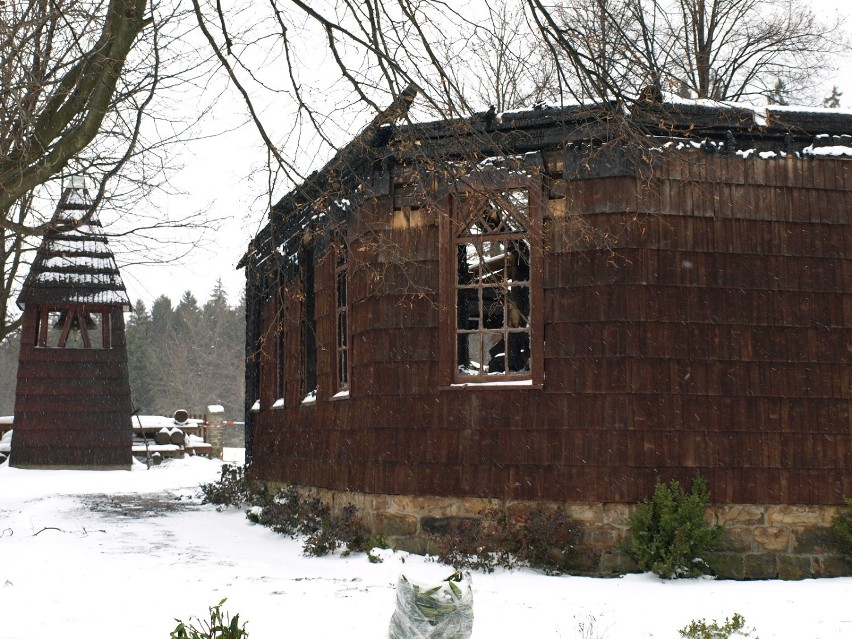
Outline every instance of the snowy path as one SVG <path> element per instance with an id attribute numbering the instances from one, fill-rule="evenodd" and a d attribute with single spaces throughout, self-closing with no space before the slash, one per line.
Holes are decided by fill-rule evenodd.
<path id="1" fill-rule="evenodd" d="M 198 484 L 218 477 L 218 463 L 196 458 L 172 462 L 150 471 L 120 472 L 23 471 L 0 465 L 0 639 L 38 639 L 58 636 L 86 639 L 167 639 L 176 619 L 205 614 L 208 606 L 227 596 L 226 610 L 241 614 L 253 639 L 304 637 L 312 639 L 380 639 L 385 637 L 393 606 L 393 586 L 400 572 L 419 582 L 434 582 L 448 575 L 451 569 L 414 556 L 384 550 L 385 562 L 371 565 L 364 555 L 310 559 L 302 557 L 300 544 L 248 523 L 241 512 L 220 512 L 195 500 Z M 649 575 L 631 575 L 620 579 L 552 578 L 525 571 L 473 576 L 475 617 L 474 639 L 526 638 L 587 639 L 678 639 L 677 629 L 698 618 L 721 619 L 738 611 L 763 639 L 835 639 L 852 637 L 852 578 L 795 582 L 718 582 L 710 580 L 663 582 Z M 579 624 L 589 625 L 591 616 L 592 634 L 580 634 Z"/>

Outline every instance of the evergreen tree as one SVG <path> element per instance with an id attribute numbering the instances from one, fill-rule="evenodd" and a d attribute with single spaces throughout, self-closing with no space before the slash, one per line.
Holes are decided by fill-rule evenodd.
<path id="1" fill-rule="evenodd" d="M 173 329 L 175 320 L 171 301 L 166 295 L 161 295 L 154 301 L 151 310 L 152 325 L 155 335 L 164 335 Z"/>
<path id="2" fill-rule="evenodd" d="M 151 309 L 151 328 L 148 341 L 145 346 L 149 353 L 149 360 L 152 366 L 151 379 L 152 404 L 150 412 L 154 414 L 168 415 L 181 406 L 176 406 L 175 391 L 172 382 L 173 363 L 176 356 L 175 349 L 177 342 L 175 327 L 176 317 L 170 298 L 162 294 L 154 302 Z"/>
<path id="3" fill-rule="evenodd" d="M 227 298 L 220 279 L 203 308 L 204 333 L 207 337 L 209 347 L 205 352 L 205 357 L 202 365 L 206 373 L 206 385 L 211 399 L 208 403 L 222 404 L 228 413 L 242 415 L 243 404 L 244 372 L 243 346 L 244 336 L 244 311 L 242 305 L 232 308 L 228 305 Z"/>
<path id="4" fill-rule="evenodd" d="M 767 93 L 768 104 L 772 105 L 785 106 L 789 105 L 787 90 L 784 82 L 782 79 L 778 78 L 772 90 Z"/>
<path id="5" fill-rule="evenodd" d="M 142 413 L 168 415 L 182 407 L 191 413 L 204 413 L 209 404 L 223 404 L 227 419 L 243 420 L 244 354 L 245 316 L 243 303 L 234 308 L 229 306 L 227 296 L 221 282 L 217 282 L 208 300 L 200 307 L 192 292 L 186 292 L 173 310 L 169 297 L 161 296 L 154 301 L 150 314 L 140 300 L 128 322 L 128 356 L 134 402 Z"/>
<path id="6" fill-rule="evenodd" d="M 0 344 L 0 415 L 12 415 L 14 411 L 18 358 L 20 346 L 20 331 L 18 330 L 8 335 Z"/>
<path id="7" fill-rule="evenodd" d="M 828 108 L 839 108 L 840 104 L 840 98 L 842 97 L 843 93 L 839 91 L 837 86 L 834 84 L 831 94 L 823 100 L 823 107 Z"/>
<path id="8" fill-rule="evenodd" d="M 149 414 L 153 412 L 154 406 L 154 376 L 155 368 L 153 360 L 154 351 L 150 348 L 151 344 L 153 321 L 142 299 L 136 301 L 127 324 L 126 330 L 129 378 L 134 408 L 139 410 L 143 414 Z"/>

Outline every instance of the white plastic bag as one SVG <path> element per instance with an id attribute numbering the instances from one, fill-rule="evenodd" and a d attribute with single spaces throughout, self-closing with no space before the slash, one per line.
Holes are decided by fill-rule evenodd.
<path id="1" fill-rule="evenodd" d="M 391 619 L 388 639 L 467 639 L 471 636 L 473 624 L 473 599 L 470 574 L 456 572 L 438 585 L 432 587 L 413 583 L 401 574 L 398 581 L 396 591 L 396 607 Z"/>

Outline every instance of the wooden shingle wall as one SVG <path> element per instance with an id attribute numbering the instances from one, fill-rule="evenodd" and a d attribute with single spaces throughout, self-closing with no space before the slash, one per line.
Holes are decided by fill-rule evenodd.
<path id="1" fill-rule="evenodd" d="M 470 496 L 600 502 L 636 502 L 651 494 L 656 478 L 690 480 L 699 470 L 709 481 L 714 501 L 725 503 L 836 504 L 852 493 L 852 442 L 850 358 L 852 339 L 852 161 L 841 159 L 722 157 L 696 152 L 664 155 L 653 176 L 596 178 L 562 184 L 545 220 L 543 298 L 533 302 L 544 315 L 545 375 L 541 388 L 450 388 L 441 386 L 439 282 L 437 211 L 409 206 L 388 196 L 369 201 L 350 217 L 351 382 L 349 398 L 332 399 L 334 352 L 333 264 L 318 254 L 315 283 L 319 394 L 315 404 L 303 405 L 297 391 L 288 390 L 283 409 L 263 405 L 255 420 L 253 473 L 260 478 L 339 490 L 388 494 Z M 296 389 L 299 372 L 298 295 L 286 312 L 289 388 Z"/>
<path id="2" fill-rule="evenodd" d="M 114 307 L 111 311 L 111 349 L 35 348 L 36 314 L 30 308 L 24 313 L 15 408 L 14 448 L 11 463 L 17 467 L 32 466 L 103 468 L 129 468 L 131 460 L 132 429 L 131 416 L 132 411 L 127 369 L 127 358 L 122 307 Z"/>
<path id="3" fill-rule="evenodd" d="M 852 434 L 850 382 L 852 227 L 848 161 L 695 156 L 668 158 L 647 190 L 631 198 L 634 216 L 625 216 L 600 198 L 612 188 L 592 180 L 568 186 L 564 216 L 551 226 L 552 242 L 562 250 L 549 253 L 544 282 L 549 293 L 546 374 L 548 390 L 565 390 L 549 413 L 562 414 L 573 427 L 574 445 L 565 446 L 570 467 L 597 460 L 596 491 L 603 484 L 609 501 L 634 500 L 651 493 L 656 476 L 687 479 L 698 469 L 709 479 L 714 500 L 735 503 L 838 503 L 852 492 Z"/>

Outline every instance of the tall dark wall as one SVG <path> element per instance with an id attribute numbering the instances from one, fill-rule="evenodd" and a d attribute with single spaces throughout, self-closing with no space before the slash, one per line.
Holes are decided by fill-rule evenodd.
<path id="1" fill-rule="evenodd" d="M 35 304 L 25 310 L 21 343 L 15 409 L 14 436 L 11 463 L 15 466 L 129 468 L 132 435 L 131 406 L 123 316 L 120 307 L 111 311 L 110 323 L 112 328 L 111 349 L 35 348 Z"/>
<path id="2" fill-rule="evenodd" d="M 544 242 L 543 299 L 535 301 L 544 315 L 544 382 L 542 387 L 465 389 L 442 386 L 439 333 L 437 220 L 427 217 L 407 229 L 386 197 L 357 213 L 352 251 L 363 264 L 351 267 L 351 397 L 332 400 L 334 318 L 329 299 L 333 284 L 333 265 L 318 259 L 316 275 L 319 393 L 316 404 L 302 405 L 297 393 L 288 393 L 284 408 L 263 408 L 254 421 L 253 473 L 261 478 L 336 489 L 380 493 L 618 502 L 633 502 L 649 496 L 657 478 L 690 480 L 698 470 L 708 478 L 714 501 L 733 503 L 836 504 L 852 492 L 852 437 L 849 347 L 852 340 L 852 253 L 850 161 L 841 159 L 762 159 L 674 153 L 649 175 L 568 181 L 548 206 Z M 298 344 L 294 342 L 288 372 L 298 375 Z M 378 233 L 367 243 L 366 227 Z"/>

